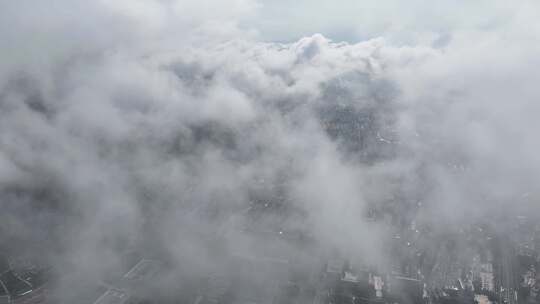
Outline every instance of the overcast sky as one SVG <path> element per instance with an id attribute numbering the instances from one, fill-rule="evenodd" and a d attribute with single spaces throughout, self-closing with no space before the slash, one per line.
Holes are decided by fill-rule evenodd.
<path id="1" fill-rule="evenodd" d="M 507 1 L 429 1 L 419 0 L 409 1 L 387 0 L 379 1 L 373 0 L 347 0 L 335 1 L 313 0 L 286 1 L 282 0 L 261 0 L 256 16 L 248 22 L 258 28 L 265 39 L 290 41 L 317 31 L 335 40 L 342 40 L 353 42 L 381 36 L 393 39 L 398 43 L 416 43 L 421 42 L 428 43 L 433 39 L 437 39 L 441 35 L 449 35 L 456 31 L 490 31 L 504 29 L 515 18 L 527 18 L 531 17 L 534 1 L 519 1 L 511 3 Z"/>

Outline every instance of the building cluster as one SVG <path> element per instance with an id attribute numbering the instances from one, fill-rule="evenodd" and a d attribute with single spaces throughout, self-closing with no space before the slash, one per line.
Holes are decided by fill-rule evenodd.
<path id="1" fill-rule="evenodd" d="M 540 272 L 538 271 L 540 268 L 540 224 L 524 216 L 519 216 L 516 221 L 515 230 L 516 251 L 518 263 L 519 275 L 518 279 L 519 283 L 519 287 L 517 295 L 520 303 L 540 303 Z"/>
<path id="2" fill-rule="evenodd" d="M 239 257 L 236 263 L 239 271 L 229 272 L 227 276 L 220 274 L 215 274 L 206 279 L 206 283 L 192 304 L 221 304 L 244 303 L 277 304 L 299 304 L 303 303 L 318 304 L 351 304 L 374 303 L 426 303 L 424 285 L 420 280 L 393 274 L 384 274 L 365 267 L 354 267 L 345 259 L 336 257 L 328 259 L 320 271 L 304 276 L 295 274 L 292 265 L 286 261 L 280 261 L 262 258 L 253 258 Z M 274 269 L 263 275 L 257 275 L 258 271 L 264 270 L 268 271 L 269 267 Z"/>
<path id="3" fill-rule="evenodd" d="M 414 215 L 422 205 L 415 201 L 395 207 L 396 198 L 369 214 L 373 220 L 386 219 L 395 230 L 389 232 L 392 238 L 388 241 L 388 255 L 380 259 L 388 263 L 375 265 L 359 262 L 363 258 L 347 256 L 338 247 L 331 252 L 309 252 L 311 248 L 319 248 L 302 221 L 305 214 L 290 207 L 285 194 L 253 197 L 248 208 L 242 211 L 243 219 L 233 233 L 229 230 L 217 233 L 210 243 L 227 244 L 226 248 L 219 252 L 219 265 L 204 266 L 200 273 L 183 274 L 179 268 L 171 268 L 165 258 L 138 258 L 127 263 L 131 268 L 118 272 L 118 278 L 97 284 L 100 288 L 88 300 L 80 298 L 80 304 L 167 304 L 172 303 L 209 304 L 349 304 L 379 303 L 384 304 L 421 304 L 520 303 L 540 303 L 540 226 L 524 218 L 518 218 L 512 231 L 505 233 L 503 237 L 495 237 L 489 225 L 477 224 L 460 227 L 453 232 L 434 234 L 427 224 L 418 224 Z M 44 268 L 25 261 L 14 262 L 0 260 L 0 304 L 25 304 L 52 303 L 46 301 Z"/>
<path id="4" fill-rule="evenodd" d="M 353 303 L 357 304 L 364 303 L 425 303 L 426 301 L 423 282 L 419 279 L 410 277 L 394 272 L 386 273 L 373 268 L 353 266 L 348 262 L 342 259 L 330 259 L 327 264 L 326 270 L 323 275 L 324 281 L 323 285 L 326 290 L 322 303 Z"/>

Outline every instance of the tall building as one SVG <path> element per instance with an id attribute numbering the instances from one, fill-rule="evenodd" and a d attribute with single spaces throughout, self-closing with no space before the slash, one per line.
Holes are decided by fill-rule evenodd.
<path id="1" fill-rule="evenodd" d="M 489 291 L 494 291 L 495 289 L 493 269 L 493 265 L 490 263 L 482 263 L 479 275 L 480 276 L 481 286 L 482 290 Z"/>

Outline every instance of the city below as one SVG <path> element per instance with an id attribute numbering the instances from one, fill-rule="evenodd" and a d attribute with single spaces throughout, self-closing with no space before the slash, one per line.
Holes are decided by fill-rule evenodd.
<path id="1" fill-rule="evenodd" d="M 400 221 L 388 243 L 388 256 L 383 263 L 367 264 L 362 257 L 349 255 L 338 248 L 321 250 L 308 233 L 283 229 L 267 224 L 261 227 L 256 219 L 273 208 L 279 208 L 276 204 L 255 202 L 244 216 L 249 219 L 233 232 L 235 240 L 245 245 L 259 247 L 247 254 L 245 250 L 225 249 L 231 232 L 217 232 L 205 241 L 212 254 L 219 257 L 219 263 L 189 271 L 195 275 L 186 275 L 181 266 L 173 267 L 169 258 L 153 250 L 140 251 L 135 244 L 121 252 L 122 266 L 98 279 L 83 280 L 76 284 L 84 284 L 85 293 L 70 294 L 57 286 L 69 289 L 73 277 L 81 277 L 39 263 L 37 257 L 3 256 L 1 261 L 0 290 L 0 303 L 63 303 L 116 304 L 171 303 L 210 304 L 255 303 L 266 304 L 294 304 L 427 303 L 539 303 L 540 275 L 537 270 L 540 265 L 540 226 L 538 222 L 523 216 L 507 218 L 512 230 L 500 235 L 487 223 L 464 226 L 442 237 L 433 235 L 428 225 L 419 225 L 413 220 L 408 222 Z"/>

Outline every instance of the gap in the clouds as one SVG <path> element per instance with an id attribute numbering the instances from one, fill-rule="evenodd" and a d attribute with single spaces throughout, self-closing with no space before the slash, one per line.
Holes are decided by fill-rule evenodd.
<path id="1" fill-rule="evenodd" d="M 319 34 L 332 41 L 338 43 L 344 42 L 350 44 L 354 44 L 379 37 L 375 35 L 362 35 L 353 29 L 344 27 L 340 28 L 326 29 L 326 30 L 314 28 L 307 30 L 290 30 L 285 35 L 282 31 L 286 30 L 280 26 L 276 27 L 271 25 L 262 25 L 258 24 L 255 28 L 251 21 L 239 22 L 240 28 L 248 30 L 254 30 L 258 39 L 266 42 L 287 44 L 296 42 L 303 38 L 313 36 Z"/>
<path id="2" fill-rule="evenodd" d="M 440 30 L 422 33 L 412 32 L 402 32 L 391 34 L 384 32 L 364 33 L 350 27 L 342 27 L 322 28 L 315 26 L 308 29 L 296 29 L 292 28 L 287 32 L 286 25 L 260 22 L 253 22 L 253 20 L 244 20 L 238 24 L 240 29 L 250 32 L 256 40 L 269 43 L 290 44 L 297 42 L 303 38 L 321 35 L 325 38 L 334 43 L 338 43 L 355 44 L 375 39 L 382 38 L 390 45 L 397 47 L 412 47 L 421 46 L 430 47 L 434 49 L 442 49 L 447 47 L 452 41 L 453 35 L 445 30 Z"/>

